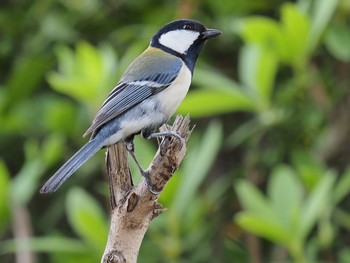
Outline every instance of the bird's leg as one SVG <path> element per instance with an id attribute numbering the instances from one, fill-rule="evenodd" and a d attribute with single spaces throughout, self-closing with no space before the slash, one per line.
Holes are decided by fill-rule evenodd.
<path id="1" fill-rule="evenodd" d="M 159 192 L 154 190 L 151 184 L 150 179 L 149 173 L 148 171 L 143 169 L 136 157 L 135 153 L 135 149 L 133 140 L 134 136 L 133 136 L 131 137 L 130 137 L 125 140 L 126 146 L 126 148 L 128 152 L 131 156 L 135 162 L 141 174 L 145 179 L 146 184 L 150 192 L 158 196 Z"/>
<path id="2" fill-rule="evenodd" d="M 139 169 L 141 173 L 142 175 L 144 171 L 144 170 L 141 166 L 137 159 L 135 155 L 135 149 L 134 145 L 133 138 L 128 138 L 125 140 L 126 146 L 126 148 L 129 154 L 131 155 Z"/>
<path id="3" fill-rule="evenodd" d="M 180 149 L 182 148 L 185 142 L 184 141 L 184 140 L 177 132 L 169 130 L 161 132 L 154 132 L 154 134 L 151 130 L 147 129 L 143 129 L 141 132 L 141 136 L 147 139 L 149 139 L 161 137 L 168 137 L 166 138 L 174 137 L 179 141 L 180 145 Z"/>

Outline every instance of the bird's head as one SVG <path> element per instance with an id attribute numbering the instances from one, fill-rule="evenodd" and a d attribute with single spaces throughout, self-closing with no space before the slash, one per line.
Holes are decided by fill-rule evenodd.
<path id="1" fill-rule="evenodd" d="M 170 53 L 183 59 L 188 66 L 192 70 L 200 52 L 205 42 L 209 39 L 217 36 L 221 34 L 221 31 L 214 29 L 208 29 L 202 24 L 194 20 L 183 19 L 181 20 L 176 20 L 165 25 L 153 36 L 151 41 L 150 46 L 158 48 Z"/>

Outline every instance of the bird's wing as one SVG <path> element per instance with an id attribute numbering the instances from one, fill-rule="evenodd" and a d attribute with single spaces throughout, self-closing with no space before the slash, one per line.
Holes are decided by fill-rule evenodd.
<path id="1" fill-rule="evenodd" d="M 104 124 L 112 119 L 117 117 L 121 114 L 135 106 L 151 96 L 157 94 L 171 85 L 178 75 L 183 65 L 182 60 L 167 55 L 160 59 L 157 60 L 150 58 L 153 57 L 143 53 L 140 57 L 136 59 L 126 72 L 119 83 L 111 92 L 96 115 L 91 125 L 85 133 L 84 136 L 85 136 L 97 130 Z M 141 63 L 138 68 L 147 67 L 151 68 L 152 72 L 146 75 L 133 70 L 133 64 L 136 63 Z M 145 71 L 150 72 L 150 69 Z"/>

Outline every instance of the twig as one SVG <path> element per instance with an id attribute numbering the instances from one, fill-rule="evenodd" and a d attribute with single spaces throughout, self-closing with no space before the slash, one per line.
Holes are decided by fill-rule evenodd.
<path id="1" fill-rule="evenodd" d="M 127 154 L 123 143 L 119 143 L 107 148 L 107 165 L 110 189 L 110 201 L 112 209 L 110 230 L 107 244 L 101 262 L 106 263 L 119 263 L 123 262 L 132 263 L 136 263 L 139 250 L 144 236 L 152 219 L 162 213 L 163 209 L 161 205 L 157 202 L 159 196 L 151 193 L 148 189 L 144 179 L 142 179 L 138 186 L 133 187 L 130 170 L 127 160 Z M 153 160 L 148 169 L 152 186 L 157 191 L 162 192 L 167 183 L 180 164 L 186 152 L 186 146 L 184 143 L 181 149 L 179 140 L 175 138 L 163 139 Z M 177 116 L 170 130 L 175 131 L 183 138 L 186 143 L 192 131 L 189 127 L 190 117 Z M 164 125 L 160 130 L 165 130 L 168 128 Z"/>
<path id="2" fill-rule="evenodd" d="M 30 241 L 29 240 L 32 236 L 32 230 L 29 213 L 25 207 L 19 203 L 15 201 L 12 202 L 13 218 L 13 224 L 12 224 L 14 239 L 22 242 L 23 248 L 17 252 L 15 257 L 16 263 L 32 263 L 36 261 L 36 256 L 34 252 L 30 250 L 29 245 Z"/>

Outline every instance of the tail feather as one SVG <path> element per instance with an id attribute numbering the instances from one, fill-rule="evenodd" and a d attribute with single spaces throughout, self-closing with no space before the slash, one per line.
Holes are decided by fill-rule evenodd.
<path id="1" fill-rule="evenodd" d="M 86 144 L 67 161 L 48 181 L 44 184 L 40 190 L 40 193 L 47 193 L 54 192 L 79 168 L 90 158 L 98 151 L 102 148 L 101 142 L 95 140 L 91 140 Z"/>

